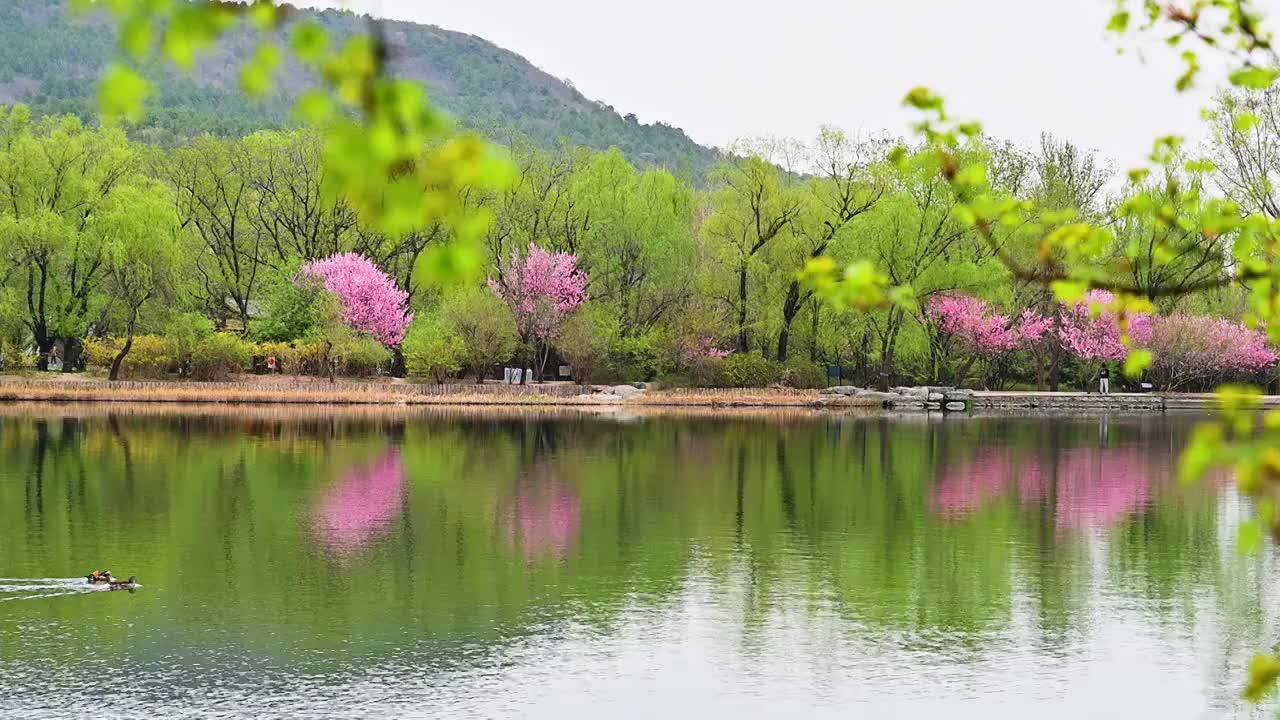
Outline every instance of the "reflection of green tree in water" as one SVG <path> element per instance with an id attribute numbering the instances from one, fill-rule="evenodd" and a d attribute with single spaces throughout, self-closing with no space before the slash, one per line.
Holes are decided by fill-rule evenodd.
<path id="1" fill-rule="evenodd" d="M 941 423 L 843 418 L 810 421 L 659 419 L 627 424 L 585 419 L 505 420 L 426 417 L 406 422 L 119 417 L 114 433 L 105 420 L 0 419 L 0 477 L 18 480 L 0 483 L 0 565 L 38 577 L 109 561 L 199 603 L 168 605 L 155 622 L 176 628 L 271 623 L 273 635 L 243 635 L 245 648 L 271 655 L 285 648 L 343 646 L 375 657 L 410 631 L 423 642 L 494 642 L 568 616 L 609 628 L 628 604 L 665 604 L 685 590 L 695 575 L 735 600 L 748 641 L 778 610 L 816 612 L 829 601 L 867 633 L 889 628 L 921 644 L 932 630 L 946 631 L 947 643 L 975 648 L 1010 624 L 1016 591 L 1029 596 L 1043 637 L 1056 643 L 1085 611 L 1096 579 L 1087 544 L 1091 534 L 1073 530 L 1086 517 L 1062 508 L 1062 498 L 1090 497 L 1059 490 L 1069 458 L 1098 458 L 1096 423 L 973 420 Z M 1212 586 L 1219 575 L 1213 498 L 1178 495 L 1155 477 L 1147 479 L 1149 498 L 1105 522 L 1108 580 L 1177 598 L 1180 577 L 1196 577 Z M 378 541 L 336 575 L 314 538 L 317 508 L 349 491 L 325 480 L 345 468 L 365 469 L 351 502 L 368 502 Z M 959 517 L 940 512 L 948 478 L 1005 447 L 1017 458 L 1006 492 L 985 494 Z M 1181 427 L 1115 420 L 1110 430 L 1115 453 L 1141 445 L 1139 466 L 1166 467 L 1155 454 L 1180 446 Z M 370 492 L 372 469 L 398 466 L 405 478 L 398 492 Z M 1024 466 L 1039 467 L 1035 493 L 1023 494 Z M 87 612 L 31 605 L 23 613 Z"/>

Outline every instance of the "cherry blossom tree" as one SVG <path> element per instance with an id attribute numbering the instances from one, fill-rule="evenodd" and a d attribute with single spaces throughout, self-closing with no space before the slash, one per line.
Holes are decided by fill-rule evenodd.
<path id="1" fill-rule="evenodd" d="M 1154 360 L 1149 372 L 1153 381 L 1162 388 L 1171 390 L 1208 389 L 1229 381 L 1256 380 L 1267 370 L 1276 365 L 1278 357 L 1275 351 L 1267 347 L 1265 334 L 1237 323 L 1213 317 L 1177 314 L 1169 316 L 1153 318 L 1149 328 L 1135 335 L 1135 341 L 1154 352 Z"/>
<path id="2" fill-rule="evenodd" d="M 976 363 L 981 361 L 993 366 L 1015 351 L 1028 348 L 1038 342 L 1050 331 L 1052 322 L 1029 309 L 1014 317 L 1002 314 L 981 299 L 963 295 L 941 294 L 931 298 L 925 308 L 925 318 L 937 331 L 935 349 L 939 363 L 945 366 L 947 357 L 957 350 L 961 355 L 961 364 L 951 376 L 957 382 L 963 381 Z"/>
<path id="3" fill-rule="evenodd" d="M 414 316 L 408 309 L 409 294 L 398 287 L 393 279 L 383 272 L 370 260 L 356 253 L 339 253 L 328 258 L 309 262 L 302 267 L 301 275 L 322 278 L 325 289 L 337 296 L 342 308 L 343 319 L 352 329 L 371 336 L 388 347 L 396 347 L 402 342 Z"/>
<path id="4" fill-rule="evenodd" d="M 558 332 L 569 315 L 587 300 L 588 275 L 578 268 L 576 255 L 563 252 L 551 252 L 530 243 L 526 255 L 515 251 L 498 267 L 498 276 L 489 280 L 490 289 L 512 309 L 527 361 L 536 366 L 540 381 L 547 360 L 549 342 Z"/>
<path id="5" fill-rule="evenodd" d="M 1096 308 L 1105 308 L 1113 303 L 1114 297 L 1110 292 L 1095 290 L 1088 293 L 1083 301 L 1061 309 L 1062 319 L 1059 336 L 1064 348 L 1080 359 L 1088 361 L 1117 362 L 1124 361 L 1130 352 L 1123 339 L 1126 329 L 1134 344 L 1141 346 L 1151 331 L 1151 316 L 1144 313 L 1129 313 L 1124 317 L 1125 329 L 1121 325 L 1121 318 L 1114 313 L 1105 309 L 1095 313 Z"/>

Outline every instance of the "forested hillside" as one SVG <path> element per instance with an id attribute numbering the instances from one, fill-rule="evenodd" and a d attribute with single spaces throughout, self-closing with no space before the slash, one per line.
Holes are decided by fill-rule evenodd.
<path id="1" fill-rule="evenodd" d="M 664 167 L 684 176 L 701 177 L 718 154 L 694 142 L 681 130 L 662 123 L 646 125 L 603 104 L 586 98 L 567 82 L 547 74 L 522 57 L 476 37 L 435 27 L 402 22 L 388 22 L 385 27 L 396 52 L 397 72 L 427 83 L 436 101 L 465 125 L 505 140 L 513 130 L 548 148 L 564 139 L 572 144 L 602 150 L 617 146 L 636 164 Z M 67 0 L 0 0 L 0 104 L 25 103 L 38 115 L 71 113 L 87 119 L 95 115 L 98 75 L 116 48 L 115 27 L 107 17 L 69 13 Z M 290 109 L 293 97 L 310 82 L 307 73 L 295 64 L 282 68 L 273 94 L 263 101 L 249 100 L 241 92 L 234 57 L 246 55 L 253 48 L 248 32 L 233 35 L 202 60 L 191 77 L 159 64 L 150 70 L 158 95 L 150 102 L 148 118 L 133 133 L 139 139 L 169 145 L 206 132 L 232 137 L 291 124 Z M 300 11 L 324 24 L 334 38 L 342 38 L 363 29 L 363 19 L 347 11 Z"/>

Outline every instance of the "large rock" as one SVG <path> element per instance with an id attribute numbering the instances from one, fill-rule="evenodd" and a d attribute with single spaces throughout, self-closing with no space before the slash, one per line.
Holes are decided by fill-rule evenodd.
<path id="1" fill-rule="evenodd" d="M 870 390 L 858 390 L 855 394 L 856 397 L 871 400 L 879 400 L 885 402 L 889 402 L 902 399 L 904 397 L 895 393 Z"/>
<path id="2" fill-rule="evenodd" d="M 967 410 L 967 405 L 963 402 L 953 401 L 945 403 L 945 410 L 951 412 L 963 412 Z"/>
<path id="3" fill-rule="evenodd" d="M 919 399 L 923 399 L 928 397 L 930 393 L 929 388 L 925 387 L 894 387 L 891 392 L 907 397 L 911 397 Z"/>
<path id="4" fill-rule="evenodd" d="M 966 389 L 951 389 L 944 394 L 947 401 L 964 402 L 970 400 L 974 397 L 974 391 Z"/>
<path id="5" fill-rule="evenodd" d="M 853 396 L 858 394 L 862 390 L 854 386 L 835 386 L 827 388 L 823 391 L 824 394 L 828 394 L 844 396 Z"/>
<path id="6" fill-rule="evenodd" d="M 932 403 L 939 403 L 945 400 L 946 396 L 942 393 L 936 392 L 929 392 L 927 396 L 928 401 Z"/>
<path id="7" fill-rule="evenodd" d="M 645 391 L 630 385 L 619 385 L 608 388 L 607 393 L 618 396 L 624 399 L 629 399 L 644 392 Z"/>

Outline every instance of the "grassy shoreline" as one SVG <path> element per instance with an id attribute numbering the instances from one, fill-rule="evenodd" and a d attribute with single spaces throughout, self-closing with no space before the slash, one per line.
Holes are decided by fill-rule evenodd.
<path id="1" fill-rule="evenodd" d="M 589 394 L 590 388 L 567 385 L 528 386 L 418 385 L 406 383 L 344 381 L 331 385 L 326 382 L 243 382 L 211 383 L 164 381 L 107 383 L 99 380 L 53 380 L 19 377 L 0 379 L 0 402 L 119 403 L 304 405 L 463 406 L 652 407 L 825 407 L 832 403 L 820 401 L 819 391 L 773 389 L 743 390 L 653 390 L 628 399 Z M 853 400 L 837 403 L 842 407 L 873 407 L 873 403 Z"/>
<path id="2" fill-rule="evenodd" d="M 593 394 L 590 387 L 559 383 L 523 387 L 491 383 L 483 385 L 459 384 L 443 385 L 410 383 L 402 380 L 344 380 L 332 384 L 316 378 L 244 378 L 222 383 L 171 380 L 110 382 L 85 376 L 0 376 L 0 404 L 12 406 L 32 403 L 90 405 L 300 406 L 510 408 L 514 409 L 567 408 L 639 411 L 645 409 L 787 409 L 817 411 L 858 411 L 925 414 L 921 408 L 886 408 L 878 397 L 827 395 L 819 391 L 778 388 L 750 389 L 651 389 L 626 399 L 610 394 Z M 1212 412 L 1218 405 L 1212 394 L 1099 395 L 1095 393 L 975 392 L 969 410 L 980 413 L 1030 412 L 1039 414 L 1122 413 L 1156 414 L 1175 411 Z M 1280 397 L 1262 397 L 1260 407 L 1280 407 Z"/>

